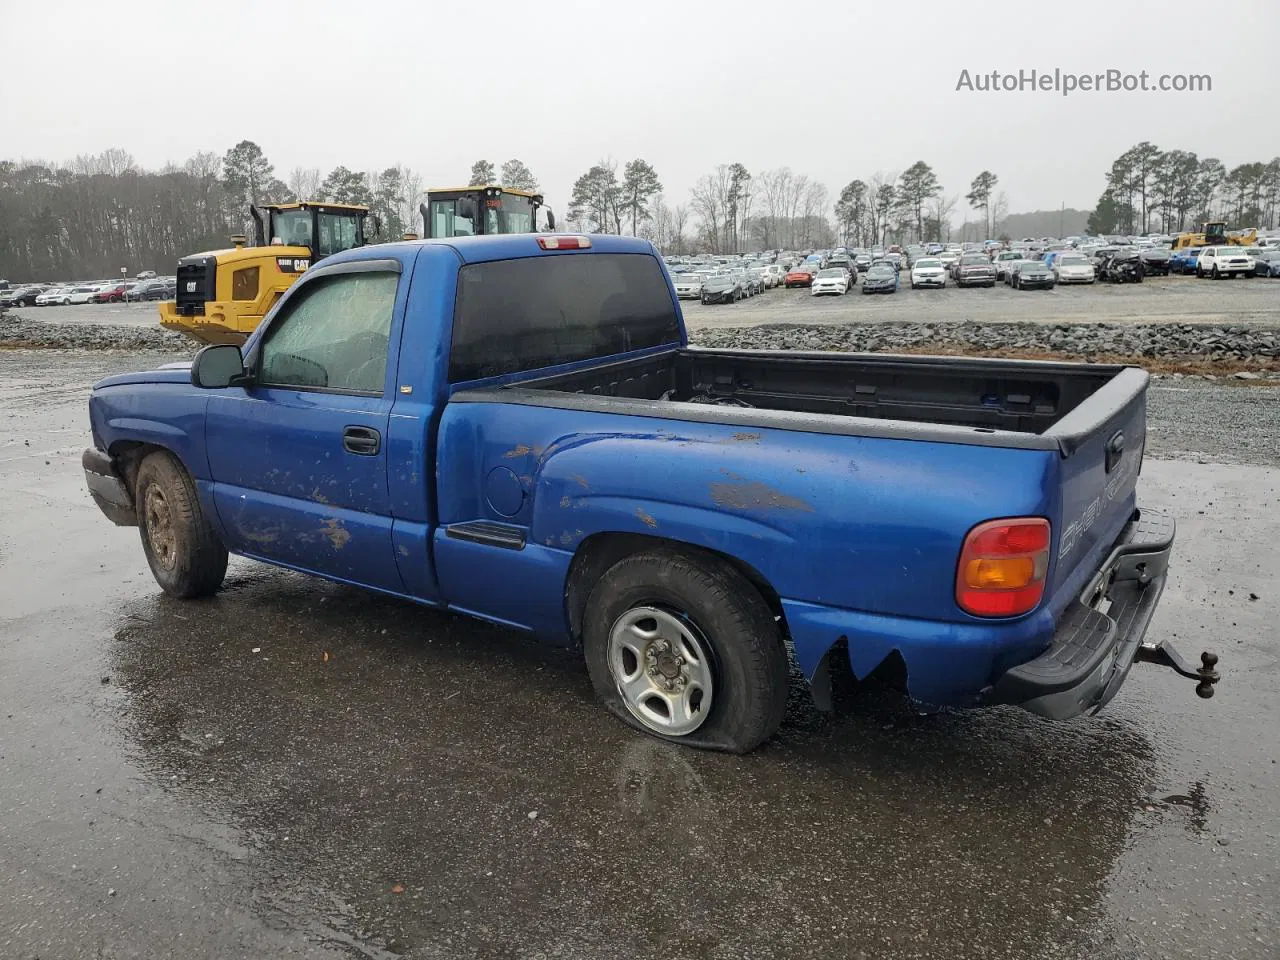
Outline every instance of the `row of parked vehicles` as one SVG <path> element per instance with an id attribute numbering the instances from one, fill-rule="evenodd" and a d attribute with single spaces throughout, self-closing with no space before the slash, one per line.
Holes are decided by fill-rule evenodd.
<path id="1" fill-rule="evenodd" d="M 176 295 L 176 277 L 153 277 L 127 281 L 93 281 L 58 285 L 50 284 L 34 284 L 17 286 L 0 292 L 0 307 L 73 305 L 91 303 L 110 303 L 173 300 Z"/>

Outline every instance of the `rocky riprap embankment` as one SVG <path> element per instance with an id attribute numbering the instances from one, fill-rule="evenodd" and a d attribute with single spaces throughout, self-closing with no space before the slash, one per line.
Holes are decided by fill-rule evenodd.
<path id="1" fill-rule="evenodd" d="M 1274 328 L 1183 324 L 1144 324 L 1140 325 L 1000 323 L 963 322 L 947 323 L 878 322 L 832 326 L 776 324 L 749 327 L 694 330 L 690 336 L 695 345 L 718 348 L 876 352 L 936 348 L 942 351 L 1006 351 L 1053 354 L 1068 359 L 1107 357 L 1166 359 L 1190 359 L 1221 362 L 1226 371 L 1250 364 L 1268 365 L 1280 358 L 1280 331 Z"/>
<path id="2" fill-rule="evenodd" d="M 180 334 L 155 326 L 135 326 L 82 323 L 50 323 L 24 319 L 11 313 L 0 314 L 0 347 L 11 348 L 106 350 L 168 351 L 191 355 L 199 345 Z"/>

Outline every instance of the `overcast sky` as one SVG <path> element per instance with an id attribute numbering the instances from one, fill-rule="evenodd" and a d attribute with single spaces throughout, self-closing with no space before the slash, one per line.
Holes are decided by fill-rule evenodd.
<path id="1" fill-rule="evenodd" d="M 948 194 L 963 194 L 974 174 L 987 167 L 998 175 L 1012 212 L 1060 206 L 1093 207 L 1112 158 L 1141 139 L 1220 158 L 1227 166 L 1280 154 L 1273 94 L 1280 16 L 1277 0 L 1030 3 L 1005 2 L 815 3 L 700 0 L 485 2 L 426 0 L 239 2 L 0 0 L 5 51 L 0 66 L 0 157 L 60 160 L 118 145 L 149 169 L 251 138 L 263 148 L 283 180 L 292 166 L 380 168 L 401 162 L 422 172 L 429 187 L 463 183 L 473 160 L 522 158 L 536 174 L 553 209 L 564 210 L 574 179 L 600 157 L 645 158 L 657 168 L 671 202 L 686 202 L 691 183 L 718 164 L 740 161 L 752 172 L 783 165 L 822 181 L 834 194 L 852 178 L 899 171 L 921 158 L 933 166 Z M 957 93 L 959 75 L 1034 69 L 1077 72 L 1210 73 L 1211 93 Z M 1201 26 L 1198 13 L 1229 10 L 1226 22 Z"/>

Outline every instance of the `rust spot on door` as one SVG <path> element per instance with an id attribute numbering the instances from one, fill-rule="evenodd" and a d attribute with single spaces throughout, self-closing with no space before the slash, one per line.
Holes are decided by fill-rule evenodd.
<path id="1" fill-rule="evenodd" d="M 635 512 L 636 517 L 649 528 L 655 528 L 659 525 L 656 519 L 641 508 L 637 508 Z"/>
<path id="2" fill-rule="evenodd" d="M 322 525 L 321 534 L 329 540 L 335 550 L 340 550 L 345 547 L 351 538 L 351 534 L 344 528 L 340 519 L 334 517 L 326 520 Z"/>

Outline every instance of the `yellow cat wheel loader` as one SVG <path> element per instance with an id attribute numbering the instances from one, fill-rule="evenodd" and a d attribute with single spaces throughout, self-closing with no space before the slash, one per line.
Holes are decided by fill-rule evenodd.
<path id="1" fill-rule="evenodd" d="M 280 297 L 315 260 L 367 243 L 366 226 L 369 210 L 364 206 L 324 202 L 270 204 L 250 209 L 255 223 L 255 246 L 248 246 L 245 236 L 232 237 L 232 248 L 199 253 L 179 259 L 176 274 L 176 300 L 160 304 L 160 322 L 164 327 L 181 332 L 203 343 L 242 344 Z M 373 234 L 380 228 L 375 217 Z"/>
<path id="2" fill-rule="evenodd" d="M 1211 221 L 1203 223 L 1201 231 L 1180 233 L 1174 238 L 1173 251 L 1177 251 L 1191 247 L 1218 246 L 1223 245 L 1250 246 L 1257 242 L 1257 230 L 1227 232 L 1225 221 Z"/>

